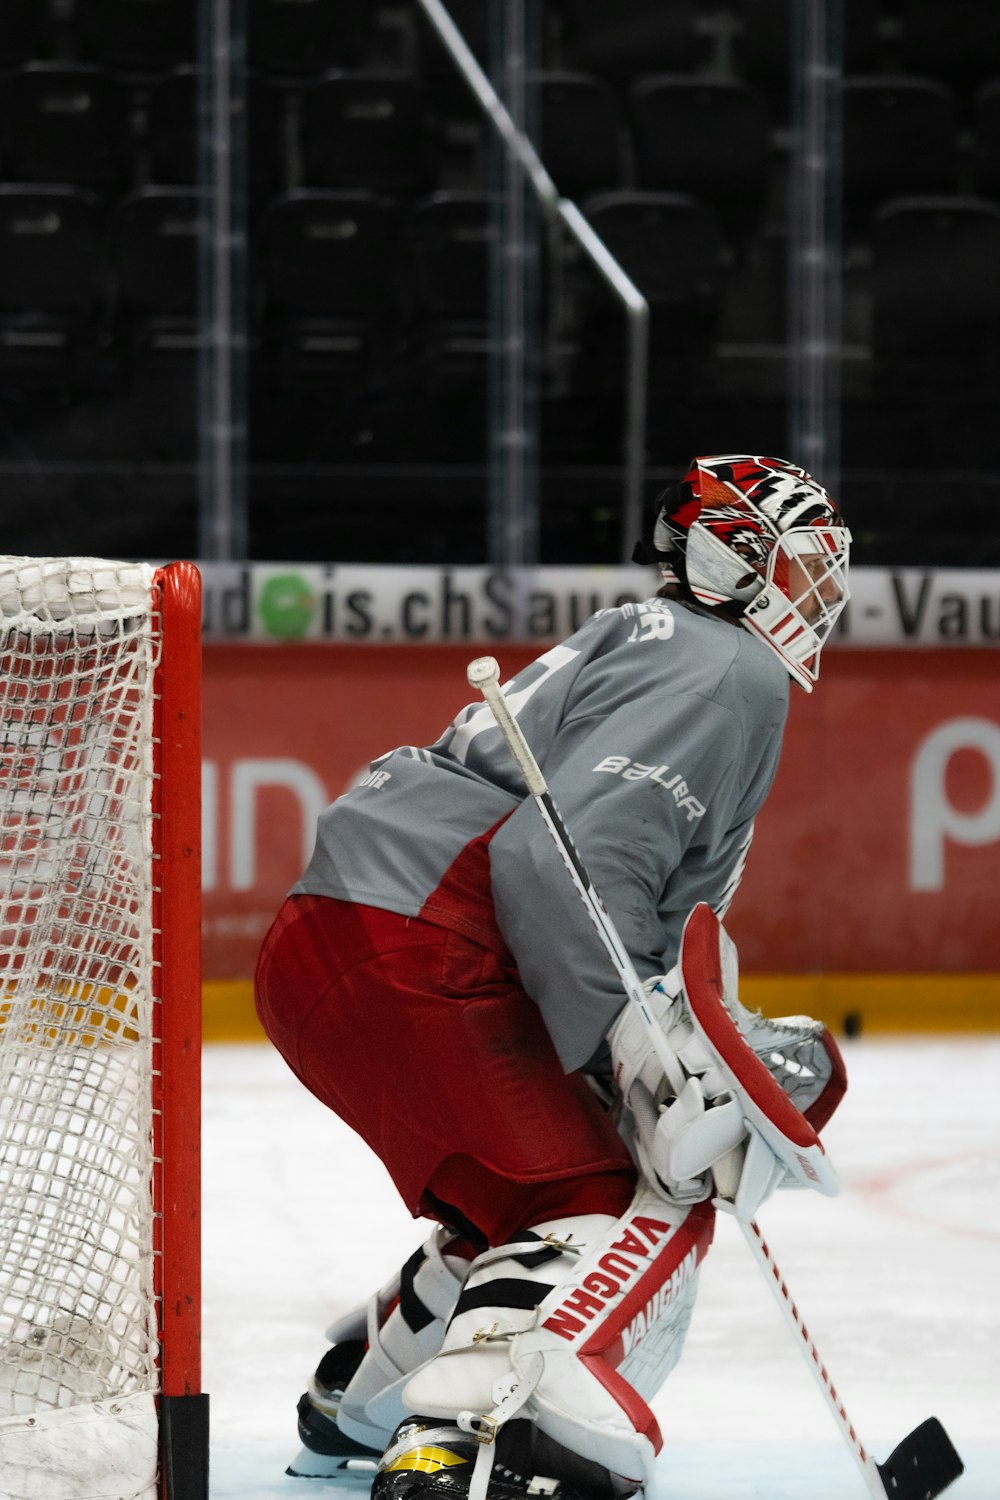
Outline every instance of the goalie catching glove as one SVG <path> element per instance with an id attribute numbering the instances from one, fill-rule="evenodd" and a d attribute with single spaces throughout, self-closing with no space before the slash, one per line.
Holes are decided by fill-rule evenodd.
<path id="1" fill-rule="evenodd" d="M 668 1080 L 638 1008 L 627 1005 L 608 1034 L 617 1091 L 628 1111 L 627 1128 L 633 1153 L 645 1176 L 676 1202 L 696 1202 L 716 1194 L 730 1202 L 737 1217 L 748 1221 L 777 1187 L 810 1187 L 831 1196 L 839 1190 L 836 1175 L 816 1133 L 831 1117 L 846 1089 L 846 1071 L 836 1043 L 823 1024 L 804 1017 L 771 1019 L 749 1012 L 737 999 L 738 968 L 735 947 L 709 906 L 700 903 L 685 924 L 678 967 L 646 985 L 650 1007 L 686 1081 L 678 1092 Z"/>

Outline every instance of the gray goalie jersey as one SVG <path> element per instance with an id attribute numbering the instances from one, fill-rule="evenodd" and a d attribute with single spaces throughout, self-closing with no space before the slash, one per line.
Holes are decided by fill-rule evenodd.
<path id="1" fill-rule="evenodd" d="M 789 678 L 775 655 L 756 637 L 696 606 L 655 599 L 597 613 L 575 634 L 519 672 L 503 689 L 548 782 L 551 794 L 643 979 L 673 966 L 685 917 L 702 900 L 723 915 L 739 882 L 758 811 L 776 771 L 787 708 Z M 366 775 L 321 815 L 314 854 L 295 890 L 382 907 L 452 928 L 497 951 L 509 950 L 568 1071 L 589 1062 L 624 1001 L 617 977 L 487 706 L 481 702 L 468 705 L 433 746 L 398 748 L 373 763 Z"/>

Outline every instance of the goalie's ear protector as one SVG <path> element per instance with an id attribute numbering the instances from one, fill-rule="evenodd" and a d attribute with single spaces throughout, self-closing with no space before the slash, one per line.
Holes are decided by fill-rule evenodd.
<path id="1" fill-rule="evenodd" d="M 847 568 L 851 536 L 834 502 L 824 488 L 806 471 L 782 459 L 740 454 L 696 458 L 680 481 L 662 492 L 651 542 L 636 544 L 633 561 L 656 564 L 665 583 L 680 585 L 692 599 L 711 608 L 723 608 L 775 652 L 792 678 L 809 692 L 818 677 L 820 653 L 848 599 Z"/>

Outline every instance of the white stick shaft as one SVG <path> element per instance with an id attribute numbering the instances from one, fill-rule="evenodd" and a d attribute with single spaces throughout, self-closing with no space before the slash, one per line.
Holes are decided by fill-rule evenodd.
<path id="1" fill-rule="evenodd" d="M 521 771 L 529 792 L 534 796 L 544 795 L 547 791 L 545 779 L 525 737 L 502 693 L 498 663 L 492 657 L 477 659 L 468 665 L 467 674 L 470 685 L 478 688 L 492 712 L 505 741 Z"/>
<path id="2" fill-rule="evenodd" d="M 499 684 L 499 669 L 493 658 L 480 658 L 469 665 L 467 676 L 471 685 L 479 688 L 495 719 L 533 797 L 614 966 L 628 999 L 641 1014 L 659 1061 L 676 1092 L 683 1088 L 686 1078 L 649 1006 L 645 990 L 618 932 L 595 888 L 551 797 L 543 774 L 520 727 L 502 693 Z"/>
<path id="3" fill-rule="evenodd" d="M 874 1460 L 860 1439 L 796 1305 L 756 1221 L 739 1222 L 749 1249 L 762 1272 L 787 1323 L 794 1333 L 801 1352 L 844 1438 L 864 1476 L 873 1500 L 887 1500 L 886 1491 Z"/>
<path id="4" fill-rule="evenodd" d="M 469 685 L 478 688 L 492 712 L 583 901 L 614 964 L 627 997 L 640 1014 L 664 1073 L 678 1093 L 686 1079 L 649 1007 L 645 991 L 612 920 L 598 894 L 553 801 L 542 772 L 519 725 L 501 692 L 499 668 L 494 658 L 478 658 L 467 667 Z M 873 1500 L 888 1500 L 876 1463 L 860 1441 L 756 1222 L 740 1222 L 744 1237 L 783 1314 L 839 1428 L 863 1474 Z"/>

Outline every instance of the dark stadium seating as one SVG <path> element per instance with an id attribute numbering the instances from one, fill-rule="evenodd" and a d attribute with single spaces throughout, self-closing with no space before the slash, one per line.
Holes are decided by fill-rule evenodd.
<path id="1" fill-rule="evenodd" d="M 455 547 L 476 557 L 502 348 L 493 322 L 504 148 L 417 0 L 246 0 L 247 47 L 235 57 L 245 112 L 231 115 L 237 229 L 247 228 L 247 276 L 232 288 L 248 348 L 250 492 L 278 525 L 250 524 L 255 547 L 281 546 L 285 509 L 302 502 L 306 539 L 360 556 L 379 539 L 362 521 L 373 473 L 400 506 L 423 465 L 427 544 L 447 560 L 449 523 L 430 509 L 469 500 Z M 209 80 L 197 64 L 209 14 L 198 0 L 3 0 L 0 4 L 0 462 L 47 467 L 70 457 L 191 469 L 197 455 L 198 380 L 209 336 L 200 321 L 201 178 L 212 161 L 198 132 Z M 788 343 L 796 175 L 795 0 L 527 0 L 525 101 L 532 139 L 560 194 L 577 204 L 651 305 L 648 459 L 653 486 L 699 447 L 784 446 L 796 370 Z M 974 466 L 995 493 L 1000 364 L 1000 6 L 977 0 L 842 0 L 842 84 L 830 72 L 827 108 L 841 105 L 843 191 L 824 200 L 832 232 L 841 234 L 840 472 L 845 503 L 862 494 L 871 524 L 858 524 L 858 560 L 890 558 L 891 500 L 919 460 L 933 473 Z M 565 229 L 548 221 L 529 190 L 527 405 L 542 458 L 544 560 L 555 562 L 568 530 L 552 521 L 586 494 L 573 536 L 574 560 L 602 560 L 619 494 L 627 321 L 621 304 Z M 477 60 L 496 71 L 505 53 L 493 0 L 444 0 Z M 324 511 L 323 465 L 335 464 L 358 503 L 351 524 Z M 105 550 L 142 549 L 135 514 L 115 532 L 111 501 Z M 167 485 L 171 513 L 194 513 L 190 476 Z M 51 513 L 72 520 L 72 505 L 54 500 Z"/>
<path id="2" fill-rule="evenodd" d="M 111 66 L 129 69 L 163 69 L 195 60 L 198 30 L 196 0 L 84 0 L 79 7 L 81 43 L 94 58 Z"/>
<path id="3" fill-rule="evenodd" d="M 84 343 L 97 337 L 107 318 L 110 284 L 102 243 L 98 203 L 93 195 L 69 185 L 4 184 L 0 185 L 0 380 L 18 390 L 36 388 L 68 389 L 76 383 L 76 360 Z"/>
<path id="4" fill-rule="evenodd" d="M 608 82 L 592 74 L 563 70 L 539 71 L 531 80 L 537 88 L 537 143 L 543 163 L 562 196 L 575 199 L 589 192 L 618 189 L 631 185 L 632 169 L 629 133 L 619 94 Z"/>
<path id="5" fill-rule="evenodd" d="M 845 77 L 842 90 L 843 172 L 844 219 L 849 235 L 866 234 L 874 208 L 890 199 L 910 194 L 949 193 L 959 190 L 959 105 L 953 90 L 933 80 L 904 76 L 868 75 Z"/>
<path id="6" fill-rule="evenodd" d="M 960 90 L 968 91 L 996 74 L 1000 52 L 1000 9 L 989 0 L 949 0 L 946 6 L 936 0 L 898 0 L 896 20 L 898 29 L 897 49 L 902 66 L 910 73 L 937 78 Z"/>
<path id="7" fill-rule="evenodd" d="M 145 179 L 152 184 L 181 185 L 197 182 L 200 168 L 198 127 L 199 99 L 198 77 L 195 67 L 184 65 L 149 78 L 142 91 L 142 111 L 145 122 L 144 144 L 146 158 Z M 284 95 L 259 76 L 252 73 L 245 78 L 245 118 L 232 118 L 234 151 L 240 142 L 239 125 L 245 126 L 243 134 L 247 179 L 245 186 L 251 200 L 259 204 L 288 186 L 287 127 Z"/>
<path id="8" fill-rule="evenodd" d="M 876 214 L 873 226 L 873 343 L 876 355 L 892 358 L 916 356 L 930 362 L 943 359 L 956 362 L 975 381 L 976 360 L 987 360 L 994 367 L 1000 350 L 1000 203 L 967 196 L 931 196 L 894 199 Z"/>
<path id="9" fill-rule="evenodd" d="M 637 186 L 641 188 L 686 193 L 713 205 L 732 240 L 740 245 L 748 244 L 767 216 L 771 167 L 771 119 L 766 99 L 757 89 L 736 79 L 656 75 L 643 77 L 629 90 L 628 101 L 635 148 Z"/>
<path id="10" fill-rule="evenodd" d="M 491 38 L 490 6 L 479 0 L 452 0 L 447 6 L 448 14 L 466 44 L 480 63 L 485 64 L 488 60 Z M 416 30 L 420 70 L 422 74 L 437 83 L 441 78 L 450 79 L 454 76 L 454 65 L 436 30 L 416 0 L 411 0 L 410 15 Z"/>
<path id="11" fill-rule="evenodd" d="M 8 74 L 0 83 L 0 161 L 5 177 L 28 182 L 68 183 L 105 193 L 124 187 L 129 165 L 127 96 L 119 81 L 100 66 L 83 63 L 30 62 Z"/>
<path id="12" fill-rule="evenodd" d="M 562 16 L 564 56 L 568 65 L 626 84 L 640 73 L 687 71 L 702 65 L 709 55 L 709 44 L 698 23 L 706 9 L 694 0 L 672 0 L 668 6 L 660 0 L 617 0 L 613 5 L 604 0 L 562 0 L 558 8 Z"/>
<path id="13" fill-rule="evenodd" d="M 1000 77 L 983 86 L 975 98 L 974 113 L 974 177 L 976 189 L 983 194 L 1000 199 Z"/>
<path id="14" fill-rule="evenodd" d="M 195 189 L 189 186 L 149 186 L 125 197 L 114 208 L 108 231 L 112 259 L 115 267 L 118 300 L 121 306 L 140 315 L 193 316 L 198 308 L 198 278 L 197 249 L 208 219 Z"/>
<path id="15" fill-rule="evenodd" d="M 250 66 L 259 71 L 275 75 L 314 76 L 333 68 L 358 66 L 364 61 L 373 8 L 363 0 L 298 0 L 293 5 L 284 0 L 247 0 L 247 55 Z"/>
<path id="16" fill-rule="evenodd" d="M 42 311 L 77 311 L 89 307 L 99 280 L 100 254 L 100 224 L 95 196 L 68 185 L 0 183 L 0 300 L 10 313 L 26 309 Z"/>
<path id="17" fill-rule="evenodd" d="M 405 225 L 405 249 L 416 319 L 421 323 L 456 323 L 486 325 L 489 316 L 488 303 L 489 246 L 498 234 L 495 218 L 496 198 L 485 192 L 455 190 L 435 192 L 414 205 Z"/>
<path id="18" fill-rule="evenodd" d="M 726 254 L 725 240 L 716 215 L 710 207 L 685 194 L 637 190 L 590 196 L 582 205 L 587 219 L 646 298 L 657 308 L 670 308 L 672 324 L 679 339 L 687 332 L 703 333 L 716 322 L 718 291 Z"/>
<path id="19" fill-rule="evenodd" d="M 791 69 L 793 54 L 805 44 L 796 27 L 796 18 L 806 16 L 805 7 L 797 5 L 797 0 L 738 0 L 733 9 L 736 29 L 734 49 L 736 66 L 740 75 L 755 83 L 768 93 L 776 117 L 787 119 L 792 105 Z M 891 51 L 885 8 L 869 0 L 842 0 L 837 10 L 840 21 L 839 37 L 830 31 L 830 11 L 822 12 L 832 42 L 839 52 L 838 63 L 841 71 L 848 74 L 888 70 Z"/>
<path id="20" fill-rule="evenodd" d="M 0 66 L 8 66 L 47 56 L 49 52 L 47 30 L 48 8 L 37 0 L 5 0 L 0 9 Z"/>
<path id="21" fill-rule="evenodd" d="M 719 219 L 711 207 L 683 194 L 636 190 L 592 196 L 581 203 L 586 218 L 648 303 L 650 308 L 649 375 L 651 394 L 656 400 L 677 396 L 691 388 L 700 366 L 713 354 L 721 308 L 721 288 L 730 254 Z M 580 367 L 583 378 L 596 379 L 608 390 L 622 390 L 624 374 L 623 355 L 626 323 L 623 309 L 587 260 L 577 256 L 571 281 L 579 333 L 587 357 Z"/>
<path id="22" fill-rule="evenodd" d="M 393 205 L 374 193 L 363 191 L 311 190 L 299 189 L 273 200 L 261 216 L 257 238 L 257 255 L 269 302 L 287 310 L 325 314 L 357 312 L 360 317 L 384 310 L 393 282 L 399 218 Z"/>
<path id="23" fill-rule="evenodd" d="M 371 377 L 371 365 L 382 328 L 392 320 L 400 217 L 395 206 L 369 191 L 295 190 L 272 201 L 260 217 L 254 256 L 257 283 L 263 299 L 262 332 L 265 353 L 271 356 L 274 386 L 281 391 L 340 393 L 345 388 L 365 387 Z"/>
<path id="24" fill-rule="evenodd" d="M 145 435 L 148 455 L 164 459 L 192 459 L 196 448 L 197 383 L 199 354 L 210 336 L 199 320 L 198 246 L 204 235 L 206 216 L 195 190 L 189 186 L 153 186 L 129 194 L 116 204 L 105 232 L 116 285 L 115 333 L 125 411 Z"/>
<path id="25" fill-rule="evenodd" d="M 433 179 L 431 140 L 425 126 L 424 88 L 412 77 L 375 72 L 328 72 L 303 91 L 301 98 L 302 162 L 305 182 L 314 187 L 349 188 L 412 196 L 428 190 Z"/>

